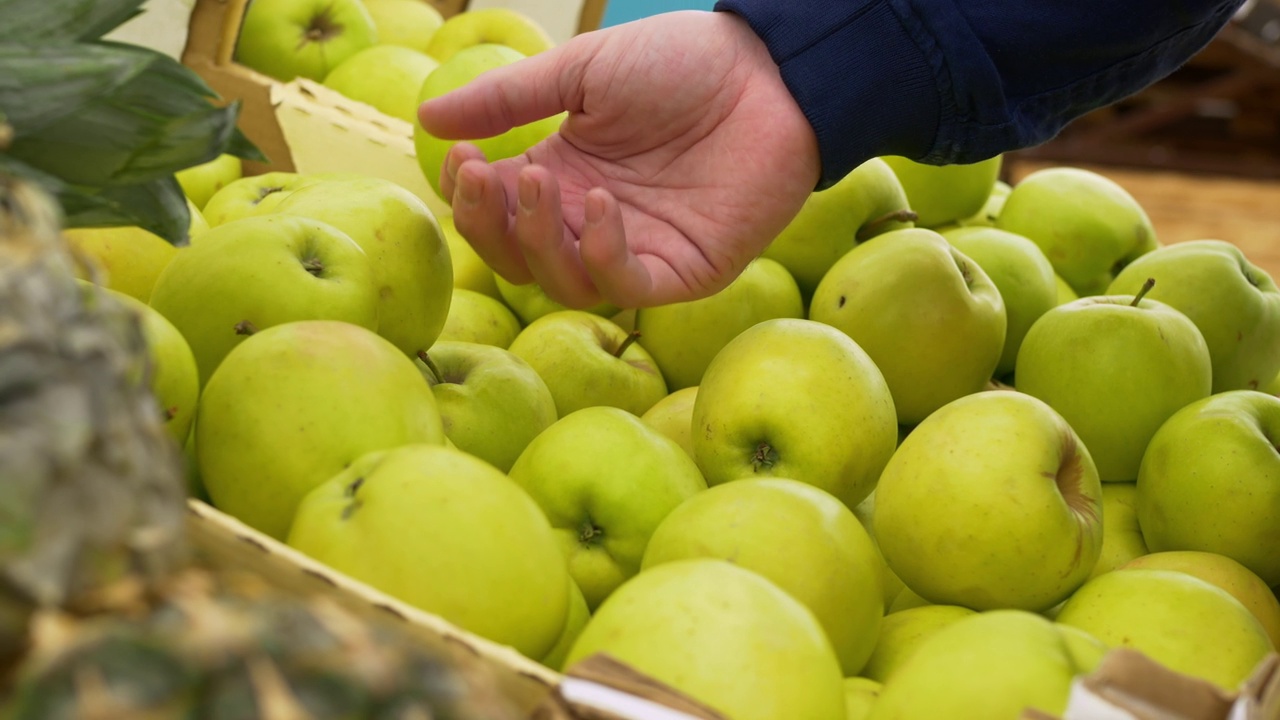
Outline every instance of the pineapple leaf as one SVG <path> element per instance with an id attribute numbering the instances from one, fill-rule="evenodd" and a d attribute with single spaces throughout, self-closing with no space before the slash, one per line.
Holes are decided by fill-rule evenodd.
<path id="1" fill-rule="evenodd" d="M 96 40 L 140 13 L 144 0 L 0 0 L 0 16 L 5 19 L 0 25 L 0 43 L 7 42 L 36 43 L 42 44 Z"/>
<path id="2" fill-rule="evenodd" d="M 142 73 L 153 61 L 143 53 L 127 53 L 92 45 L 51 45 L 45 46 L 0 43 L 0 109 L 18 136 L 78 112 L 94 101 L 115 91 Z M 31 88 L 40 88 L 38 93 L 31 92 Z"/>

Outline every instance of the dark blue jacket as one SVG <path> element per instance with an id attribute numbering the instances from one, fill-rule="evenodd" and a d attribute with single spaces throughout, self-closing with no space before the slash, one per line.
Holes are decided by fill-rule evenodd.
<path id="1" fill-rule="evenodd" d="M 1074 117 L 1132 94 L 1173 71 L 1203 47 L 1228 22 L 1243 0 L 719 0 L 714 9 L 740 14 L 767 45 L 785 81 L 817 133 L 823 167 L 821 187 L 826 187 L 872 156 L 899 155 L 933 164 L 967 163 L 1048 141 Z"/>

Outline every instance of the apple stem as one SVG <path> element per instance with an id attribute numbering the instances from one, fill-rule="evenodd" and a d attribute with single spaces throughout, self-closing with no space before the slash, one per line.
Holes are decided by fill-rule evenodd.
<path id="1" fill-rule="evenodd" d="M 249 320 L 242 320 L 233 327 L 236 335 L 250 336 L 258 332 L 258 328 Z"/>
<path id="2" fill-rule="evenodd" d="M 433 385 L 443 383 L 443 375 L 437 366 L 424 349 L 417 352 L 417 356 L 423 363 L 431 374 L 434 379 Z"/>
<path id="3" fill-rule="evenodd" d="M 1144 283 L 1130 304 L 1131 307 L 1137 307 L 1139 303 L 1151 289 L 1155 286 L 1156 282 L 1155 278 L 1148 278 Z"/>
<path id="4" fill-rule="evenodd" d="M 634 343 L 639 339 L 641 335 L 640 331 L 633 331 L 623 340 L 613 354 L 616 358 L 621 358 L 625 351 Z"/>
<path id="5" fill-rule="evenodd" d="M 866 241 L 878 233 L 878 229 L 891 222 L 914 222 L 919 218 L 915 212 L 904 208 L 887 213 L 863 225 L 856 233 L 856 241 L 861 242 Z"/>

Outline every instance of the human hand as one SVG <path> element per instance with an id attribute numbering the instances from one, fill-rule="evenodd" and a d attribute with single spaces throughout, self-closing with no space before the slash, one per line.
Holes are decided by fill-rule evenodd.
<path id="1" fill-rule="evenodd" d="M 729 13 L 688 11 L 661 15 L 575 37 L 559 47 L 487 73 L 460 89 L 423 104 L 418 117 L 429 134 L 448 139 L 477 139 L 568 110 L 561 129 L 520 156 L 488 164 L 476 146 L 461 141 L 451 150 L 441 174 L 441 190 L 451 202 L 456 228 L 495 271 L 514 284 L 537 282 L 550 297 L 570 307 L 585 308 L 605 300 L 621 307 L 644 307 L 703 298 L 727 286 L 794 217 L 819 180 L 820 164 L 815 133 L 788 90 L 763 43 L 741 18 Z"/>

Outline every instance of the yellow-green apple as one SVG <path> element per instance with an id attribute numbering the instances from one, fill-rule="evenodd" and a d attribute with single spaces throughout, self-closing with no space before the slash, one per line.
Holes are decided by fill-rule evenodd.
<path id="1" fill-rule="evenodd" d="M 1197 577 L 1173 570 L 1133 569 L 1101 574 L 1077 590 L 1057 615 L 1057 622 L 1081 628 L 1110 647 L 1131 647 L 1173 670 L 1206 680 L 1232 692 L 1274 648 L 1259 620 L 1230 593 Z"/>
<path id="2" fill-rule="evenodd" d="M 1280 584 L 1280 498 L 1280 398 L 1256 391 L 1241 390 L 1218 394 L 1183 407 L 1160 428 L 1146 450 L 1137 482 L 1137 517 L 1148 548 L 1152 551 L 1195 550 L 1220 553 L 1238 561 L 1273 586 Z"/>
<path id="3" fill-rule="evenodd" d="M 869 717 L 871 709 L 878 698 L 882 688 L 882 684 L 868 678 L 856 677 L 847 677 L 844 681 L 846 704 L 846 720 L 865 720 Z"/>
<path id="4" fill-rule="evenodd" d="M 528 325 L 545 315 L 571 309 L 550 298 L 538 284 L 532 283 L 517 285 L 490 271 L 500 299 L 511 308 L 523 325 Z M 606 302 L 584 309 L 584 311 L 610 319 L 621 310 L 616 306 Z"/>
<path id="5" fill-rule="evenodd" d="M 215 227 L 235 219 L 271 213 L 279 202 L 297 189 L 323 181 L 319 176 L 280 171 L 274 171 L 263 174 L 243 177 L 228 183 L 212 195 L 204 207 L 203 214 L 210 227 Z"/>
<path id="6" fill-rule="evenodd" d="M 1103 536 L 1101 552 L 1089 579 L 1113 570 L 1148 553 L 1137 517 L 1137 491 L 1136 482 L 1110 482 L 1102 484 L 1102 506 Z"/>
<path id="7" fill-rule="evenodd" d="M 655 362 L 632 333 L 628 333 L 606 318 L 585 311 L 565 310 L 542 316 L 524 328 L 508 348 L 531 365 L 546 382 L 555 400 L 558 416 L 562 418 L 577 410 L 594 406 L 613 406 L 640 417 L 667 394 L 666 384 Z"/>
<path id="8" fill-rule="evenodd" d="M 347 575 L 490 640 L 510 646 L 532 659 L 542 657 L 554 646 L 567 620 L 570 595 L 566 568 L 546 520 L 532 500 L 495 468 L 461 451 L 430 444 L 412 444 L 361 455 L 347 467 L 309 492 L 299 505 L 287 538 L 289 545 Z"/>
<path id="9" fill-rule="evenodd" d="M 1075 678 L 1093 671 L 1105 652 L 1099 645 L 1082 643 L 1047 618 L 1022 610 L 994 610 L 959 619 L 925 639 L 884 684 L 880 697 L 873 707 L 868 720 L 906 720 L 946 718 L 950 720 L 984 720 L 1020 718 L 1025 710 L 1034 709 L 1057 717 L 1065 711 Z"/>
<path id="10" fill-rule="evenodd" d="M 1054 308 L 1040 317 L 1025 336 L 1017 359 L 1016 388 L 1048 403 L 1067 420 L 1090 451 L 1103 481 L 1127 482 L 1136 479 L 1144 450 L 1160 426 L 1179 409 L 1210 394 L 1212 381 L 1211 360 L 1204 339 L 1192 321 L 1171 306 L 1145 298 L 1141 292 L 1136 295 L 1089 296 Z"/>
<path id="11" fill-rule="evenodd" d="M 692 415 L 698 387 L 694 386 L 672 392 L 656 403 L 642 415 L 641 419 L 662 434 L 676 442 L 692 458 L 694 454 L 692 439 Z"/>
<path id="12" fill-rule="evenodd" d="M 313 219 L 288 216 L 262 216 L 233 221 L 210 230 L 200 241 L 177 254 L 158 278 L 149 304 L 177 327 L 194 352 L 203 387 L 227 353 L 255 331 L 297 320 L 341 320 L 375 331 L 379 324 L 377 287 L 367 255 L 343 231 Z"/>
<path id="13" fill-rule="evenodd" d="M 347 57 L 377 42 L 376 28 L 362 0 L 252 0 L 246 9 L 236 44 L 234 57 L 241 64 L 279 81 L 288 82 L 300 76 L 318 82 Z"/>
<path id="14" fill-rule="evenodd" d="M 1101 174 L 1073 167 L 1052 167 L 1035 171 L 1018 182 L 1006 200 L 995 226 L 1029 238 L 1042 248 L 1056 271 L 1081 297 L 1102 294 L 1115 276 L 1127 264 L 1158 246 L 1154 229 L 1144 209 L 1123 187 Z"/>
<path id="15" fill-rule="evenodd" d="M 420 51 L 398 45 L 378 44 L 364 49 L 348 57 L 332 69 L 323 79 L 323 84 L 348 98 L 371 106 L 386 115 L 413 124 L 417 123 L 418 92 L 425 78 L 438 66 L 437 61 Z M 421 0 L 398 0 L 408 4 L 430 8 Z"/>
<path id="16" fill-rule="evenodd" d="M 1156 280 L 1147 297 L 1170 305 L 1191 319 L 1204 337 L 1211 358 L 1214 393 L 1243 389 L 1258 390 L 1280 371 L 1280 289 L 1266 271 L 1249 262 L 1238 246 L 1219 240 L 1198 240 L 1167 245 L 1138 258 L 1118 274 L 1107 290 L 1108 295 L 1136 294 L 1148 278 Z"/>
<path id="17" fill-rule="evenodd" d="M 272 537 L 284 539 L 301 498 L 318 486 L 367 453 L 413 443 L 443 444 L 444 432 L 431 390 L 412 361 L 373 331 L 342 321 L 300 321 L 267 328 L 251 336 L 230 352 L 206 385 L 197 407 L 195 443 L 200 475 L 215 506 Z"/>
<path id="18" fill-rule="evenodd" d="M 434 343 L 445 323 L 452 294 L 452 264 L 439 225 L 423 200 L 395 182 L 381 178 L 369 177 L 352 180 L 331 180 L 301 188 L 276 204 L 275 213 L 304 216 L 327 223 L 347 233 L 366 253 L 373 269 L 378 295 L 378 332 L 411 357 Z"/>
<path id="19" fill-rule="evenodd" d="M 157 311 L 139 300 L 119 292 L 103 288 L 104 292 L 137 314 L 147 348 L 149 364 L 148 386 L 158 402 L 167 429 L 179 446 L 189 438 L 200 388 L 197 364 L 189 345 L 176 327 Z"/>
<path id="20" fill-rule="evenodd" d="M 1121 566 L 1120 570 L 1143 569 L 1169 570 L 1187 573 L 1215 585 L 1228 592 L 1250 610 L 1263 626 L 1274 647 L 1280 648 L 1280 603 L 1262 579 L 1235 560 L 1221 554 L 1196 551 L 1167 551 L 1144 555 Z"/>
<path id="21" fill-rule="evenodd" d="M 507 46 L 490 42 L 466 47 L 444 58 L 435 52 L 428 52 L 441 63 L 420 86 L 417 101 L 421 103 L 466 85 L 484 72 L 516 62 L 527 55 Z M 497 136 L 472 141 L 490 162 L 519 155 L 548 136 L 558 131 L 565 114 L 560 114 L 513 128 Z M 426 179 L 437 194 L 441 196 L 440 177 L 445 157 L 456 141 L 437 138 L 428 134 L 419 123 L 413 123 L 413 136 L 417 159 Z M 447 20 L 445 25 L 434 34 L 433 42 L 438 41 L 448 28 Z M 471 13 L 455 15 L 451 20 Z"/>
<path id="22" fill-rule="evenodd" d="M 243 171 L 240 158 L 227 154 L 223 154 L 210 161 L 176 172 L 175 176 L 184 194 L 196 207 L 202 211 L 212 196 L 228 184 L 243 177 Z"/>
<path id="23" fill-rule="evenodd" d="M 77 269 L 77 276 L 147 303 L 159 274 L 177 254 L 178 248 L 157 235 L 136 226 L 91 228 L 67 228 L 61 233 L 75 253 L 84 259 L 86 267 Z M 187 235 L 193 239 L 210 228 L 189 199 L 187 203 L 191 217 Z"/>
<path id="24" fill-rule="evenodd" d="M 882 159 L 872 158 L 856 168 L 831 187 L 811 194 L 799 212 L 765 250 L 764 256 L 780 262 L 791 273 L 806 298 L 810 297 L 829 268 L 858 243 L 891 230 L 910 227 L 915 216 L 908 209 L 907 197 L 895 175 Z"/>
<path id="25" fill-rule="evenodd" d="M 508 307 L 499 301 L 481 293 L 454 286 L 447 317 L 437 341 L 459 341 L 479 343 L 507 349 L 522 329 L 518 320 Z"/>
<path id="26" fill-rule="evenodd" d="M 894 172 L 903 187 L 911 210 L 917 214 L 916 226 L 931 228 L 941 226 L 978 213 L 992 194 L 1002 166 L 1002 156 L 998 155 L 972 164 L 931 165 L 917 162 L 901 156 L 886 156 L 882 158 Z"/>
<path id="27" fill-rule="evenodd" d="M 378 44 L 402 46 L 426 54 L 431 38 L 444 22 L 444 18 L 438 9 L 430 3 L 422 0 L 364 0 L 365 7 L 374 23 Z"/>
<path id="28" fill-rule="evenodd" d="M 956 225 L 963 226 L 994 226 L 1006 200 L 1012 189 L 1010 185 L 1002 181 L 997 180 L 994 184 L 988 197 L 981 209 L 969 217 L 957 219 Z"/>
<path id="29" fill-rule="evenodd" d="M 765 321 L 739 334 L 711 361 L 695 399 L 692 421 L 694 456 L 710 486 L 757 476 L 782 477 L 812 484 L 836 496 L 851 510 L 871 492 L 896 445 L 897 426 L 893 400 L 883 376 L 870 357 L 848 336 L 829 326 L 808 320 L 785 318 Z"/>
<path id="30" fill-rule="evenodd" d="M 884 589 L 884 603 L 886 612 L 888 612 L 894 601 L 905 588 L 904 584 L 888 565 L 879 549 L 878 542 L 875 537 L 873 523 L 875 493 L 874 489 L 868 496 L 853 509 L 855 516 L 863 526 L 872 542 L 875 546 L 880 563 Z"/>
<path id="31" fill-rule="evenodd" d="M 809 307 L 809 319 L 838 328 L 855 341 L 880 368 L 891 392 L 899 424 L 915 425 L 946 403 L 983 389 L 992 377 L 1003 353 L 1006 331 L 1005 302 L 985 270 L 931 229 L 907 229 L 889 232 L 857 246 L 838 261 L 821 280 Z"/>
<path id="32" fill-rule="evenodd" d="M 643 572 L 622 585 L 591 617 L 565 662 L 569 672 L 577 662 L 603 652 L 736 720 L 776 720 L 780 718 L 804 718 L 808 720 L 844 720 L 845 707 L 843 680 L 839 662 L 820 624 L 804 605 L 756 573 L 717 559 L 694 559 L 667 563 Z"/>
<path id="33" fill-rule="evenodd" d="M 442 421 L 445 436 L 458 448 L 488 462 L 507 473 L 529 443 L 557 420 L 553 397 L 540 376 L 523 360 L 502 348 L 467 342 L 444 341 L 436 343 L 429 352 L 421 355 L 420 368 L 431 387 Z"/>
<path id="34" fill-rule="evenodd" d="M 1039 612 L 1062 601 L 1086 580 L 1098 558 L 1102 540 L 1100 482 L 1090 454 L 1067 422 L 1042 401 L 1015 391 L 992 391 L 974 394 L 949 403 L 913 429 L 890 460 L 877 485 L 873 522 L 876 537 L 888 563 L 910 589 L 933 604 L 953 604 L 980 610 L 1013 608 Z"/>
<path id="35" fill-rule="evenodd" d="M 1061 276 L 1055 274 L 1055 280 L 1057 288 L 1057 304 L 1061 305 L 1079 299 L 1079 295 L 1071 287 Z"/>
<path id="36" fill-rule="evenodd" d="M 635 331 L 637 309 L 633 308 L 630 309 L 621 309 L 609 316 L 611 320 L 629 333 Z"/>
<path id="37" fill-rule="evenodd" d="M 846 677 L 859 674 L 871 654 L 884 613 L 883 588 L 878 552 L 850 509 L 829 493 L 807 484 L 782 478 L 743 479 L 709 489 L 679 504 L 654 530 L 642 562 L 642 573 L 665 563 L 694 558 L 719 558 L 762 575 L 809 608 L 826 631 Z"/>
<path id="38" fill-rule="evenodd" d="M 886 615 L 896 614 L 911 609 L 929 606 L 934 604 L 919 595 L 904 585 L 904 589 L 896 595 L 891 605 L 886 611 Z"/>
<path id="39" fill-rule="evenodd" d="M 884 684 L 923 642 L 940 630 L 963 618 L 976 614 L 972 609 L 951 605 L 927 605 L 906 609 L 886 616 L 883 620 L 871 655 L 861 672 L 862 676 Z"/>
<path id="40" fill-rule="evenodd" d="M 1272 381 L 1263 388 L 1262 391 L 1275 396 L 1280 396 L 1280 374 L 1278 374 Z"/>
<path id="41" fill-rule="evenodd" d="M 426 52 L 443 63 L 465 49 L 484 44 L 496 44 L 515 50 L 526 56 L 533 55 L 552 48 L 555 43 L 540 24 L 524 13 L 508 8 L 479 8 L 458 13 L 445 20 L 433 35 Z"/>
<path id="42" fill-rule="evenodd" d="M 453 283 L 455 288 L 460 288 L 482 293 L 497 300 L 505 302 L 499 291 L 495 275 L 491 269 L 456 229 L 452 215 L 442 215 L 437 218 L 447 244 L 453 269 Z M 416 3 L 421 0 L 409 0 Z"/>
<path id="43" fill-rule="evenodd" d="M 1025 335 L 1035 320 L 1058 304 L 1055 276 L 1051 265 L 1038 246 L 1026 238 L 993 227 L 972 226 L 958 228 L 942 233 L 949 243 L 981 267 L 998 290 L 1004 304 L 1006 317 L 1006 333 L 1002 352 L 994 373 L 999 378 L 1013 373 L 1018 350 Z"/>
<path id="44" fill-rule="evenodd" d="M 637 309 L 635 329 L 641 333 L 645 347 L 657 363 L 670 389 L 675 390 L 698 385 L 706 368 L 717 353 L 742 331 L 762 321 L 777 318 L 803 318 L 804 309 L 800 292 L 793 278 L 781 264 L 768 258 L 757 258 L 748 264 L 741 274 L 721 291 L 700 300 Z"/>
<path id="45" fill-rule="evenodd" d="M 548 668 L 558 672 L 564 670 L 564 662 L 573 644 L 590 618 L 591 613 L 584 596 L 580 589 L 570 576 L 568 581 L 569 585 L 569 605 L 564 626 L 553 648 L 537 661 Z"/>
<path id="46" fill-rule="evenodd" d="M 672 510 L 707 487 L 693 460 L 675 443 L 624 410 L 611 407 L 589 407 L 565 415 L 528 443 L 510 470 L 509 477 L 538 503 L 554 528 L 559 547 L 567 559 L 569 571 L 593 610 L 622 583 L 638 573 L 652 532 Z"/>

